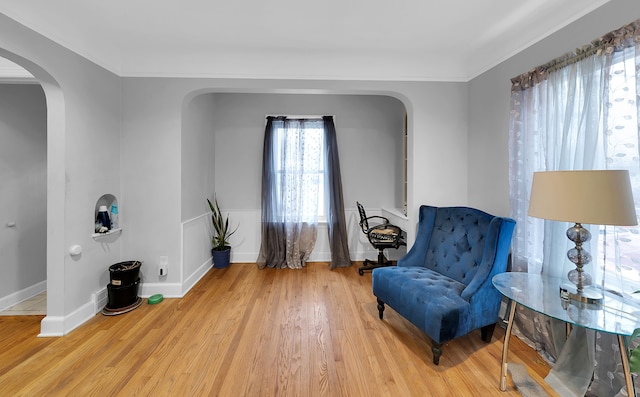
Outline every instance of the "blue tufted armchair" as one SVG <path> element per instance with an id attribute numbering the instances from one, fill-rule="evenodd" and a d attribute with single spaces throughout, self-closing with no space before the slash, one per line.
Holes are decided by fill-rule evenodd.
<path id="1" fill-rule="evenodd" d="M 427 334 L 432 341 L 433 363 L 438 365 L 444 343 L 480 328 L 483 341 L 490 342 L 498 318 L 501 296 L 491 282 L 492 276 L 506 271 L 510 247 L 515 221 L 509 218 L 497 217 L 476 209 L 464 207 L 443 207 L 421 206 L 416 241 L 404 258 L 398 261 L 398 266 L 374 269 L 372 275 L 372 288 L 378 302 L 379 317 L 383 320 L 383 312 L 386 304 Z"/>

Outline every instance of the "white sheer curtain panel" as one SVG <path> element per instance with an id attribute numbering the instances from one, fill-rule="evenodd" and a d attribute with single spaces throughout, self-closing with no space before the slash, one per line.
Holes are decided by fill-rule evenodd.
<path id="1" fill-rule="evenodd" d="M 572 63 L 561 69 L 549 73 L 547 79 L 528 88 L 516 86 L 512 92 L 510 136 L 510 182 L 511 216 L 519 222 L 513 244 L 514 270 L 542 273 L 557 277 L 563 277 L 574 267 L 566 258 L 566 252 L 572 245 L 565 235 L 570 224 L 527 217 L 533 173 L 537 171 L 601 169 L 605 167 L 605 155 L 603 141 L 604 125 L 602 107 L 606 77 L 603 71 L 606 60 L 604 56 L 593 56 L 581 61 Z M 593 254 L 598 246 L 586 247 Z M 594 269 L 585 269 L 593 275 Z M 597 229 L 590 232 L 597 234 Z"/>
<path id="2" fill-rule="evenodd" d="M 609 169 L 629 169 L 636 202 L 640 196 L 640 160 L 638 136 L 638 105 L 640 88 L 640 19 L 604 36 L 574 53 L 566 55 L 512 80 L 509 156 L 511 215 L 518 222 L 512 246 L 514 271 L 526 271 L 564 278 L 573 265 L 565 257 L 571 244 L 564 234 L 570 224 L 527 217 L 532 178 L 535 171 Z M 622 371 L 617 343 L 614 337 L 589 331 L 572 332 L 565 344 L 565 325 L 526 310 L 519 310 L 516 319 L 520 334 L 545 357 L 555 364 L 547 380 L 564 395 L 616 396 L 623 392 Z M 595 225 L 589 227 L 593 237 L 587 248 L 595 260 L 588 271 L 595 277 L 597 283 L 620 294 L 629 293 L 640 284 L 640 234 L 637 228 L 602 227 Z"/>
<path id="3" fill-rule="evenodd" d="M 606 167 L 610 169 L 629 169 L 636 210 L 640 207 L 640 123 L 640 19 L 615 33 L 621 40 L 606 48 L 611 65 L 607 70 L 607 100 L 605 106 L 606 134 Z M 601 227 L 600 239 L 601 248 L 598 260 L 603 270 L 601 283 L 604 288 L 622 294 L 629 299 L 638 299 L 638 294 L 632 293 L 640 289 L 640 232 L 638 227 Z M 620 397 L 629 395 L 623 386 L 623 369 L 616 340 L 613 335 L 597 333 L 595 341 L 595 365 L 592 382 L 586 396 L 613 396 Z M 638 377 L 634 377 L 635 389 L 638 390 Z M 638 346 L 638 340 L 631 341 L 631 346 Z"/>

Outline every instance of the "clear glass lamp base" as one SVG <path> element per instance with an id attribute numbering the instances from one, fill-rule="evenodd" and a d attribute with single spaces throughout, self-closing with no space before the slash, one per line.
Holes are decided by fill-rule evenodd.
<path id="1" fill-rule="evenodd" d="M 562 299 L 577 302 L 583 303 L 589 305 L 599 305 L 603 303 L 604 297 L 602 293 L 596 288 L 589 286 L 585 286 L 581 292 L 578 292 L 576 286 L 567 284 L 560 285 L 560 295 Z"/>
<path id="2" fill-rule="evenodd" d="M 582 285 L 584 288 L 593 284 L 593 280 L 592 276 L 588 273 L 574 269 L 568 273 L 568 278 L 571 282 L 577 286 Z"/>
<path id="3" fill-rule="evenodd" d="M 582 244 L 590 240 L 591 236 L 590 232 L 579 223 L 575 223 L 575 225 L 567 229 L 566 236 L 576 245 L 567 252 L 568 259 L 577 266 L 568 273 L 568 278 L 576 287 L 568 286 L 560 286 L 561 298 L 586 304 L 601 304 L 604 298 L 603 294 L 596 288 L 590 287 L 593 283 L 593 279 L 591 275 L 583 270 L 583 267 L 591 262 L 591 254 L 586 250 L 582 248 Z"/>

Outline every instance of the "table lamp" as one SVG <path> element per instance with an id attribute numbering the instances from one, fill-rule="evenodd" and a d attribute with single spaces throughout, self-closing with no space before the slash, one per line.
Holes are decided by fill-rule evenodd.
<path id="1" fill-rule="evenodd" d="M 592 288 L 585 288 L 593 283 L 592 277 L 582 268 L 591 261 L 591 254 L 581 246 L 590 239 L 591 235 L 581 224 L 628 226 L 637 225 L 637 220 L 628 170 L 585 170 L 583 171 L 550 171 L 534 173 L 528 213 L 529 216 L 550 220 L 570 222 L 576 223 L 567 229 L 566 236 L 576 245 L 567 252 L 568 259 L 577 267 L 568 273 L 568 278 L 575 286 L 575 291 L 565 291 L 569 299 L 586 303 L 597 304 L 602 302 L 603 296 L 601 292 Z"/>

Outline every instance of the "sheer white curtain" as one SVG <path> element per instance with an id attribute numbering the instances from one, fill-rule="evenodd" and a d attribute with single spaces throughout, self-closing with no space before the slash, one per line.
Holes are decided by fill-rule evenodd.
<path id="1" fill-rule="evenodd" d="M 571 243 L 566 237 L 567 223 L 527 217 L 532 176 L 535 171 L 602 169 L 605 164 L 603 138 L 604 126 L 602 106 L 605 87 L 605 76 L 604 69 L 606 58 L 602 56 L 591 56 L 547 73 L 545 79 L 530 86 L 515 84 L 512 93 L 512 111 L 510 139 L 510 184 L 512 216 L 518 223 L 513 245 L 514 270 L 542 273 L 556 277 L 564 277 L 574 267 L 565 257 Z M 581 330 L 573 331 L 565 347 L 565 328 L 563 324 L 541 315 L 521 309 L 518 313 L 518 326 L 523 335 L 532 341 L 537 349 L 547 355 L 552 360 L 559 359 L 547 380 L 563 395 L 583 395 L 588 386 L 593 368 L 593 350 L 584 346 L 585 338 L 592 341 L 595 334 Z M 579 361 L 564 360 L 562 354 L 587 358 Z M 593 253 L 596 244 L 586 249 Z M 592 275 L 594 269 L 587 269 Z"/>
<path id="2" fill-rule="evenodd" d="M 593 56 L 571 63 L 557 70 L 549 72 L 546 79 L 530 86 L 524 86 L 519 82 L 514 85 L 512 92 L 512 113 L 510 129 L 510 188 L 512 217 L 519 222 L 513 245 L 514 269 L 551 275 L 557 277 L 565 276 L 572 266 L 566 259 L 566 253 L 570 246 L 570 242 L 565 235 L 568 223 L 529 218 L 527 214 L 533 173 L 537 171 L 603 169 L 606 165 L 603 141 L 604 123 L 602 105 L 605 94 L 605 77 L 604 68 L 606 60 L 605 56 Z M 592 254 L 597 246 L 586 247 Z M 593 274 L 593 269 L 585 269 Z"/>
<path id="3" fill-rule="evenodd" d="M 640 92 L 640 39 L 635 45 L 612 53 L 607 78 L 607 102 L 605 107 L 606 133 L 606 167 L 610 169 L 625 169 L 629 170 L 636 208 L 640 208 L 640 162 L 639 115 L 638 96 Z M 608 227 L 600 226 L 600 242 L 601 248 L 598 260 L 604 269 L 602 284 L 605 288 L 619 292 L 627 296 L 640 289 L 640 230 L 637 226 L 631 227 Z"/>
<path id="4" fill-rule="evenodd" d="M 512 80 L 510 135 L 510 193 L 512 217 L 518 222 L 513 244 L 513 270 L 540 273 L 564 278 L 573 265 L 565 258 L 571 244 L 564 235 L 570 224 L 527 217 L 532 175 L 536 171 L 596 169 L 630 169 L 636 201 L 640 195 L 638 139 L 638 74 L 640 70 L 640 60 L 637 56 L 640 43 L 639 20 L 603 37 L 574 54 L 569 54 Z M 576 327 L 565 345 L 565 326 L 522 309 L 517 315 L 518 330 L 540 351 L 552 361 L 557 360 L 549 379 L 560 387 L 569 386 L 562 395 L 615 395 L 623 385 L 617 342 L 609 335 L 595 334 Z M 621 274 L 621 261 L 625 258 L 637 277 L 640 266 L 640 257 L 632 247 L 640 248 L 637 229 L 607 228 L 607 234 L 598 225 L 589 227 L 593 237 L 587 248 L 593 255 L 595 264 L 588 270 L 600 284 L 604 274 L 618 275 L 606 281 L 606 288 L 620 290 L 624 278 Z"/>
<path id="5" fill-rule="evenodd" d="M 608 69 L 607 84 L 607 102 L 605 106 L 606 134 L 606 165 L 609 169 L 629 169 L 636 210 L 640 207 L 640 106 L 640 19 L 614 33 L 618 39 L 608 49 L 611 64 Z M 598 259 L 604 270 L 605 280 L 601 281 L 605 288 L 621 293 L 628 299 L 638 299 L 638 295 L 630 296 L 633 292 L 640 289 L 640 229 L 636 227 L 607 227 L 601 227 L 600 238 L 601 249 Z M 596 358 L 593 379 L 587 395 L 592 396 L 614 395 L 620 397 L 627 395 L 623 387 L 623 373 L 621 361 L 615 337 L 609 334 L 596 334 Z M 635 387 L 638 391 L 638 377 L 634 377 Z M 638 340 L 631 342 L 634 346 L 638 345 Z"/>

